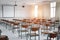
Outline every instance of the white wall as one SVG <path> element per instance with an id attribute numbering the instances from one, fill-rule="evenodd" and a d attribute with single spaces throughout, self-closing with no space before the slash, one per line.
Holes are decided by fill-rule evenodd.
<path id="1" fill-rule="evenodd" d="M 43 6 L 41 5 L 39 5 L 38 10 L 38 18 L 42 18 L 43 14 Z"/>
<path id="2" fill-rule="evenodd" d="M 56 18 L 59 18 L 60 20 L 60 3 L 57 3 L 56 6 Z"/>
<path id="3" fill-rule="evenodd" d="M 27 18 L 31 17 L 30 16 L 30 11 L 29 13 L 30 8 L 29 10 L 30 6 L 29 5 L 25 5 L 25 7 L 24 8 L 20 6 L 16 6 L 15 9 L 16 9 L 15 12 L 15 17 Z"/>
<path id="4" fill-rule="evenodd" d="M 41 18 L 41 17 L 44 18 L 49 19 L 50 17 L 50 4 L 42 4 L 44 5 L 39 5 L 39 7 L 38 11 L 39 9 L 38 13 L 38 17 Z"/>
<path id="5" fill-rule="evenodd" d="M 20 18 L 20 19 L 23 19 L 23 18 L 34 18 L 34 5 L 25 5 L 25 7 L 23 8 L 22 5 L 18 6 L 15 7 L 15 17 L 14 18 L 17 18 L 17 19 Z M 50 7 L 49 4 L 43 4 L 43 5 L 40 5 L 38 6 L 38 18 L 42 18 L 42 16 L 44 16 L 44 18 L 47 18 L 47 19 L 50 18 Z M 10 18 L 5 18 L 5 19 L 10 19 Z M 0 10 L 3 10 L 0 8 Z M 0 13 L 0 15 L 2 14 Z M 13 19 L 11 18 L 11 19 Z"/>
<path id="6" fill-rule="evenodd" d="M 10 18 L 10 17 L 2 17 L 2 14 L 4 14 L 3 16 L 7 15 L 7 14 L 4 14 L 4 10 L 3 13 L 2 13 L 2 6 L 0 6 L 0 17 L 4 18 L 4 19 L 20 18 L 20 19 L 23 19 L 23 18 L 30 18 L 31 17 L 31 14 L 30 11 L 31 11 L 31 6 L 30 5 L 25 5 L 25 7 L 23 8 L 22 5 L 19 6 L 15 6 L 15 17 L 12 17 Z M 9 8 L 8 11 L 5 12 L 9 12 Z M 10 15 L 11 13 L 8 13 Z M 14 12 L 13 13 L 14 14 Z M 4 6 L 3 6 L 4 7 Z M 6 6 L 5 7 L 6 7 Z M 14 6 L 13 6 L 14 7 Z M 6 8 L 5 8 L 6 9 Z M 13 10 L 14 11 L 14 10 Z M 14 16 L 14 15 L 13 16 Z"/>
<path id="7" fill-rule="evenodd" d="M 43 12 L 44 18 L 49 19 L 50 17 L 50 4 L 44 4 L 43 7 Z"/>

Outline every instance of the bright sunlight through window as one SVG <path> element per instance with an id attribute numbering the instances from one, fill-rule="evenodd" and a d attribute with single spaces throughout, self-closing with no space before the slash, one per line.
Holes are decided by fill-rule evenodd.
<path id="1" fill-rule="evenodd" d="M 56 2 L 52 2 L 50 5 L 51 11 L 51 15 L 50 13 L 51 18 L 55 17 L 56 6 Z"/>
<path id="2" fill-rule="evenodd" d="M 38 16 L 38 5 L 35 5 L 34 12 L 34 17 L 37 18 Z"/>

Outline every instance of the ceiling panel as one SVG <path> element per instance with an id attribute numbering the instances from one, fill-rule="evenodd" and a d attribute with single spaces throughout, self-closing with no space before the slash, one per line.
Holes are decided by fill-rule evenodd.
<path id="1" fill-rule="evenodd" d="M 9 4 L 14 5 L 15 3 L 15 1 L 16 1 L 17 6 L 18 5 L 25 4 L 33 4 L 44 3 L 48 3 L 53 1 L 60 2 L 60 0 L 7 0 L 0 0 L 0 4 Z"/>

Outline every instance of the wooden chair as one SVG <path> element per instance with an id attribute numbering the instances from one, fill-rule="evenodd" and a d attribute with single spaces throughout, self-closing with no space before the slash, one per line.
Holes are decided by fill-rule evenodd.
<path id="1" fill-rule="evenodd" d="M 52 37 L 53 39 L 57 37 L 57 33 L 53 32 L 42 32 L 43 34 L 47 34 L 48 36 L 47 35 L 47 40 L 51 40 Z"/>
<path id="2" fill-rule="evenodd" d="M 35 37 L 35 40 L 37 40 L 36 37 L 37 36 L 38 36 L 38 40 L 40 40 L 40 34 L 39 36 L 40 32 L 39 29 L 41 28 L 39 27 L 31 27 L 30 29 L 30 33 L 28 35 L 27 33 L 26 40 L 28 40 L 27 36 L 28 37 L 30 37 L 30 40 L 31 40 L 31 37 Z M 34 33 L 33 34 L 33 32 L 34 32 Z M 37 32 L 39 33 L 36 33 Z"/>
<path id="3" fill-rule="evenodd" d="M 13 22 L 11 23 L 12 27 L 11 25 L 12 29 L 13 34 L 16 28 L 17 30 L 21 27 L 19 27 L 19 22 Z"/>
<path id="4" fill-rule="evenodd" d="M 47 33 L 48 31 L 49 33 L 50 27 L 49 29 L 50 25 L 49 23 L 45 23 L 47 24 L 43 24 L 45 25 L 41 27 L 41 35 L 45 36 Z"/>
<path id="5" fill-rule="evenodd" d="M 50 23 L 46 23 L 46 25 L 45 23 L 46 29 L 50 30 L 50 26 L 51 24 Z"/>
<path id="6" fill-rule="evenodd" d="M 52 37 L 53 39 L 57 37 L 57 33 L 49 33 L 47 39 L 47 40 L 51 40 Z M 48 39 L 49 36 L 50 39 Z"/>
<path id="7" fill-rule="evenodd" d="M 28 31 L 28 29 L 29 25 L 25 24 L 23 25 L 21 25 L 20 33 L 21 33 L 21 39 L 23 35 L 22 34 L 24 32 L 25 32 L 25 36 Z M 23 28 L 24 28 L 24 29 L 23 30 Z"/>

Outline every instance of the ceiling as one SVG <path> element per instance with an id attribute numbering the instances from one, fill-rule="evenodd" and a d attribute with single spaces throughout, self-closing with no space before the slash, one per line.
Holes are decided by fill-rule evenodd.
<path id="1" fill-rule="evenodd" d="M 18 5 L 25 4 L 31 5 L 32 4 L 37 4 L 41 3 L 39 4 L 45 3 L 56 2 L 60 2 L 60 0 L 5 0 L 0 0 L 0 5 L 4 4 L 3 5 L 7 4 L 10 5 L 8 4 L 13 5 L 15 4 L 15 1 L 16 1 L 17 6 Z"/>

